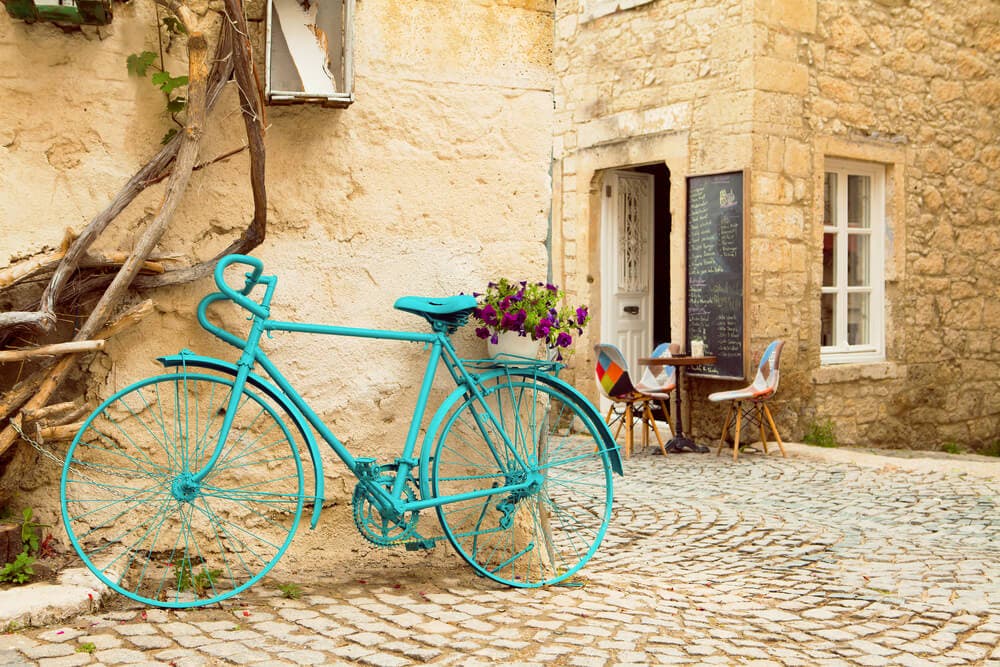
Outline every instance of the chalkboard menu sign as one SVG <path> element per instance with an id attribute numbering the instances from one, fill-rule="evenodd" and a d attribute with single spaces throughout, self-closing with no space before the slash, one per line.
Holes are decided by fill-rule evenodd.
<path id="1" fill-rule="evenodd" d="M 744 194 L 745 170 L 724 173 L 691 176 L 686 179 L 687 190 L 686 207 L 687 230 L 686 239 L 686 328 L 688 341 L 700 339 L 705 342 L 705 353 L 719 358 L 714 365 L 689 367 L 688 375 L 736 379 L 745 378 L 746 331 L 744 326 L 747 303 L 745 288 L 747 281 L 747 232 Z"/>

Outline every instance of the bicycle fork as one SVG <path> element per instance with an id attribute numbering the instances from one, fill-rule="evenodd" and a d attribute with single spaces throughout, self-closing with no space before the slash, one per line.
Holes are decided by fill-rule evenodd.
<path id="1" fill-rule="evenodd" d="M 222 425 L 218 433 L 215 448 L 206 464 L 198 471 L 190 471 L 186 448 L 189 443 L 185 444 L 185 459 L 183 463 L 183 471 L 173 482 L 171 491 L 175 498 L 182 502 L 191 502 L 198 496 L 204 479 L 212 470 L 218 461 L 231 432 L 232 427 L 247 380 L 254 364 L 254 352 L 264 329 L 264 321 L 255 316 L 246 344 L 237 363 L 237 372 L 226 407 Z M 187 391 L 184 392 L 185 401 L 189 400 Z M 184 431 L 189 432 L 187 424 Z"/>

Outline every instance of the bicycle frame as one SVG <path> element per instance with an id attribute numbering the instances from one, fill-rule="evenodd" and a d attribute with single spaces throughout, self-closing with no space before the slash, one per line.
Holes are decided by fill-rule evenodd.
<path id="1" fill-rule="evenodd" d="M 215 452 L 206 465 L 194 475 L 194 481 L 199 482 L 209 473 L 220 455 L 230 429 L 235 409 L 253 366 L 259 364 L 269 378 L 360 481 L 366 481 L 361 467 L 368 462 L 356 458 L 326 425 L 259 346 L 261 335 L 275 331 L 420 343 L 431 347 L 410 426 L 399 458 L 392 490 L 387 492 L 380 484 L 367 484 L 368 488 L 379 502 L 381 511 L 391 517 L 452 502 L 527 489 L 534 481 L 530 477 L 522 482 L 456 495 L 403 502 L 403 489 L 412 470 L 419 462 L 413 456 L 420 428 L 426 414 L 428 401 L 437 372 L 438 362 L 443 361 L 457 387 L 462 387 L 484 407 L 484 417 L 488 417 L 502 438 L 508 439 L 485 400 L 473 375 L 466 369 L 446 333 L 440 331 L 426 332 L 400 331 L 280 321 L 253 312 L 253 323 L 245 340 L 213 324 L 208 320 L 207 309 L 213 302 L 231 299 L 228 295 L 218 292 L 207 295 L 198 306 L 198 318 L 201 326 L 220 339 L 242 350 L 237 366 L 237 375 Z M 510 447 L 508 453 L 516 457 L 518 465 L 527 466 L 514 447 Z M 269 302 L 274 283 L 269 282 L 264 303 Z M 483 434 L 488 434 L 485 425 L 480 424 Z M 317 473 L 321 472 L 321 465 L 317 465 Z"/>

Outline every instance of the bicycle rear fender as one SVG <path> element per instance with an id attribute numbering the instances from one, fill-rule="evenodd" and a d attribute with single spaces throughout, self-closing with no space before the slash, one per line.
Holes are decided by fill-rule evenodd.
<path id="1" fill-rule="evenodd" d="M 517 370 L 498 369 L 475 376 L 481 383 L 509 375 L 519 375 L 523 377 L 532 377 L 534 380 L 562 390 L 567 396 L 573 399 L 582 412 L 592 419 L 599 431 L 613 471 L 621 476 L 624 476 L 622 463 L 618 447 L 606 423 L 592 403 L 576 389 L 567 383 L 551 375 L 526 370 L 521 372 Z M 421 452 L 421 469 L 426 470 L 429 463 L 430 453 L 442 422 L 455 403 L 466 398 L 466 391 L 462 386 L 454 390 L 439 407 L 427 429 L 424 445 Z M 421 485 L 428 483 L 421 475 Z M 427 489 L 421 488 L 421 494 L 427 493 Z"/>
<path id="2" fill-rule="evenodd" d="M 313 465 L 315 485 L 313 497 L 314 504 L 310 528 L 314 529 L 318 522 L 324 496 L 324 486 L 321 459 L 317 444 L 310 430 L 304 426 L 305 420 L 299 411 L 280 390 L 258 375 L 250 373 L 247 378 L 248 383 L 268 396 L 280 405 L 293 419 L 297 428 L 307 444 Z M 238 368 L 236 364 L 211 357 L 196 355 L 184 349 L 181 353 L 156 358 L 164 367 L 171 368 L 180 366 L 206 369 L 233 376 L 237 374 Z"/>

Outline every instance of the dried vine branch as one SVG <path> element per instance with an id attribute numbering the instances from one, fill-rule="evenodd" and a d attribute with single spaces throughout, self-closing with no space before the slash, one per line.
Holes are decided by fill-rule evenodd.
<path id="1" fill-rule="evenodd" d="M 40 298 L 37 310 L 0 313 L 0 334 L 13 327 L 34 332 L 38 338 L 55 329 L 57 307 L 71 293 L 103 291 L 83 324 L 75 331 L 72 342 L 103 339 L 152 310 L 149 300 L 107 325 L 129 291 L 187 282 L 210 273 L 219 257 L 229 252 L 246 252 L 263 242 L 266 230 L 266 194 L 264 184 L 263 108 L 253 64 L 247 28 L 241 0 L 226 0 L 227 21 L 222 21 L 213 56 L 209 57 L 208 42 L 193 12 L 179 0 L 154 0 L 172 11 L 186 28 L 188 36 L 188 110 L 184 128 L 126 183 L 119 193 L 62 252 L 54 271 L 50 268 L 56 257 L 31 260 L 32 265 L 8 272 L 9 284 L 51 272 L 51 277 Z M 254 204 L 254 215 L 244 232 L 213 260 L 185 268 L 169 271 L 149 260 L 158 242 L 164 234 L 184 194 L 197 160 L 206 119 L 231 77 L 236 79 L 246 129 Z M 76 362 L 76 356 L 71 353 L 41 364 L 35 373 L 0 395 L 0 423 L 7 421 L 0 434 L 0 456 L 16 441 L 26 416 L 45 414 L 47 404 L 66 379 Z M 109 263 L 88 253 L 89 248 L 143 190 L 166 179 L 165 193 L 159 209 L 126 257 L 115 256 Z M 82 275 L 80 269 L 97 264 L 120 266 L 115 274 Z M 64 424 L 48 425 L 47 436 L 70 434 Z M 8 490 L 12 470 L 10 464 L 0 484 L 0 497 Z M 154 275 L 138 275 L 143 270 Z"/>

